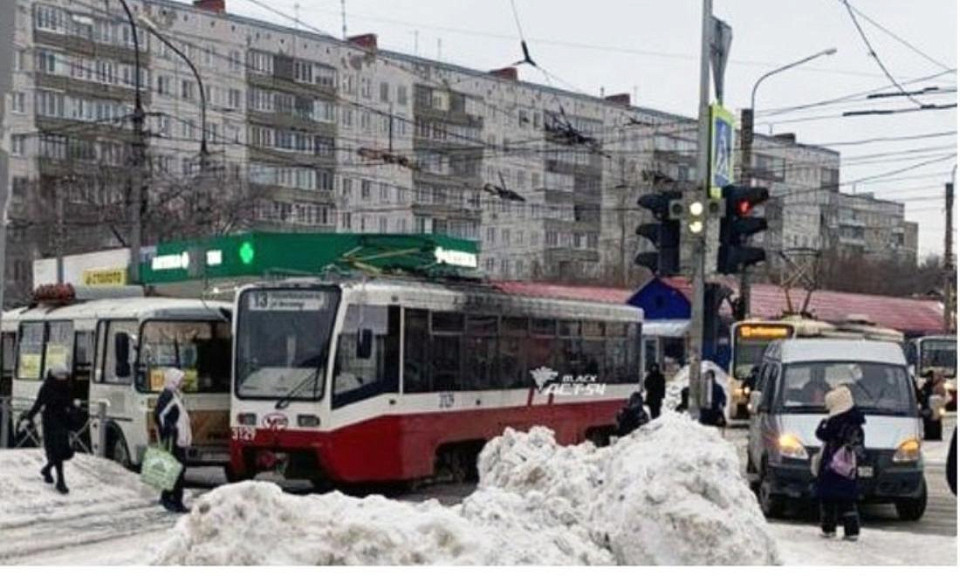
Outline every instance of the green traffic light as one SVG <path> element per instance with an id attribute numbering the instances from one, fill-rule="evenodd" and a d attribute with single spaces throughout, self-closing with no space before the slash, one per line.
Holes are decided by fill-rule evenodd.
<path id="1" fill-rule="evenodd" d="M 253 262 L 255 255 L 253 244 L 249 240 L 242 243 L 239 249 L 239 255 L 241 262 L 245 265 L 249 265 Z"/>

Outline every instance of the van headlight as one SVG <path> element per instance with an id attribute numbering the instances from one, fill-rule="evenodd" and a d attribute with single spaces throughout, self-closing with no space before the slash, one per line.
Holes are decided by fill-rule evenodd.
<path id="1" fill-rule="evenodd" d="M 808 460 L 808 453 L 798 437 L 792 434 L 783 434 L 778 438 L 779 454 L 783 457 L 801 460 Z"/>
<path id="2" fill-rule="evenodd" d="M 893 462 L 899 463 L 919 461 L 921 454 L 921 444 L 919 440 L 915 438 L 910 438 L 900 443 L 892 458 Z"/>

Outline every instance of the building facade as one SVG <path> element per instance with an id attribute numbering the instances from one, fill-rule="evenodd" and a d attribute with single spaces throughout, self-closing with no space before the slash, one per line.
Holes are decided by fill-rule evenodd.
<path id="1" fill-rule="evenodd" d="M 162 0 L 128 0 L 137 25 L 138 54 L 129 23 L 118 0 L 16 0 L 14 77 L 3 128 L 9 143 L 12 194 L 7 265 L 8 295 L 13 302 L 27 294 L 32 260 L 54 254 L 124 246 L 131 231 L 130 181 L 138 59 L 141 72 L 141 100 L 146 116 L 144 243 L 247 229 L 441 234 L 481 241 L 480 265 L 490 277 L 636 285 L 644 273 L 633 264 L 634 255 L 644 248 L 634 229 L 645 217 L 635 200 L 649 188 L 649 174 L 661 173 L 688 185 L 696 180 L 696 121 L 631 105 L 627 95 L 598 98 L 519 81 L 516 69 L 480 71 L 378 49 L 375 34 L 342 39 L 230 15 L 223 0 L 198 0 L 192 5 Z M 769 247 L 821 246 L 825 207 L 838 187 L 839 154 L 783 139 L 758 137 L 755 160 L 759 180 L 772 188 L 774 221 L 763 241 Z M 195 66 L 203 83 L 203 93 L 190 67 L 177 50 Z M 199 147 L 205 133 L 207 154 Z"/>

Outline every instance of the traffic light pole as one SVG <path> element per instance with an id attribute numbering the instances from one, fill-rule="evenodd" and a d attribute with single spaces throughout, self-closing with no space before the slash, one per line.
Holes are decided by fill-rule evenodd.
<path id="1" fill-rule="evenodd" d="M 752 169 L 752 151 L 754 135 L 754 111 L 752 107 L 741 110 L 741 163 L 740 183 L 747 187 L 751 185 Z M 742 320 L 750 315 L 750 267 L 746 266 L 741 273 L 739 291 L 739 312 L 736 316 L 738 320 Z"/>
<path id="2" fill-rule="evenodd" d="M 692 252 L 693 260 L 691 316 L 689 335 L 688 355 L 689 359 L 689 407 L 692 417 L 699 418 L 701 406 L 705 405 L 706 395 L 701 384 L 701 368 L 704 322 L 705 258 L 707 230 L 703 233 L 685 235 L 694 243 Z M 710 177 L 709 157 L 710 143 L 710 117 L 709 100 L 710 78 L 710 55 L 712 28 L 712 0 L 703 0 L 700 76 L 698 158 L 697 169 L 697 187 L 694 193 L 694 200 L 704 201 L 708 196 Z M 709 231 L 709 218 L 706 223 Z"/>

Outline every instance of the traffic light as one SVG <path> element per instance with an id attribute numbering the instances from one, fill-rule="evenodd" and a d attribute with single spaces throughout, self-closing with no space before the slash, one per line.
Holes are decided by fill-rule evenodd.
<path id="1" fill-rule="evenodd" d="M 764 217 L 752 216 L 753 209 L 764 202 L 769 198 L 769 191 L 765 188 L 734 185 L 727 185 L 722 190 L 725 203 L 725 210 L 721 221 L 717 268 L 719 274 L 736 274 L 751 265 L 765 260 L 766 254 L 763 248 L 746 246 L 747 241 L 751 236 L 767 229 L 767 222 Z"/>
<path id="2" fill-rule="evenodd" d="M 636 230 L 637 234 L 647 239 L 656 247 L 657 251 L 639 253 L 635 259 L 635 263 L 649 269 L 657 276 L 671 276 L 679 273 L 680 218 L 683 208 L 680 202 L 681 192 L 676 190 L 656 192 L 641 196 L 638 203 L 641 207 L 651 212 L 656 221 L 639 225 Z"/>

